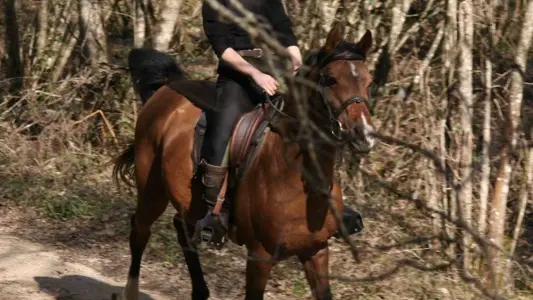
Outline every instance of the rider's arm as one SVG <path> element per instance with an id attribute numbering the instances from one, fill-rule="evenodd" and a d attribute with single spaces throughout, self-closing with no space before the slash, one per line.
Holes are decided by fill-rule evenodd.
<path id="1" fill-rule="evenodd" d="M 283 46 L 287 48 L 291 46 L 298 46 L 297 39 L 293 31 L 291 21 L 286 12 L 281 1 L 282 0 L 270 0 L 268 6 L 268 17 L 277 35 L 280 42 Z"/>
<path id="2" fill-rule="evenodd" d="M 220 58 L 222 54 L 226 49 L 230 47 L 230 29 L 229 24 L 222 21 L 217 11 L 212 7 L 204 0 L 202 8 L 203 28 L 204 32 L 210 43 L 214 51 L 218 58 Z M 220 4 L 224 5 L 222 0 L 218 0 Z"/>
<path id="3" fill-rule="evenodd" d="M 294 69 L 297 70 L 302 64 L 302 59 L 300 49 L 299 50 L 297 39 L 292 28 L 292 23 L 283 6 L 281 0 L 271 0 L 268 6 L 269 7 L 268 16 L 275 32 L 280 42 L 287 50 L 291 56 Z"/>

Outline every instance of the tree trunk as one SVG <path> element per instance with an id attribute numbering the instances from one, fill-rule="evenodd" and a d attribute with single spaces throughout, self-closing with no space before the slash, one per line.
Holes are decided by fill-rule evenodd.
<path id="1" fill-rule="evenodd" d="M 80 0 L 79 4 L 80 18 L 80 30 L 84 39 L 86 57 L 92 67 L 96 67 L 101 63 L 108 63 L 107 46 L 107 38 L 104 30 L 104 26 L 102 18 L 101 2 L 97 0 Z"/>
<path id="2" fill-rule="evenodd" d="M 518 214 L 516 223 L 515 227 L 513 231 L 513 237 L 511 242 L 510 251 L 509 251 L 512 257 L 516 248 L 517 242 L 520 235 L 521 230 L 526 209 L 528 201 L 528 194 L 531 189 L 533 189 L 533 147 L 529 147 L 531 148 L 524 151 L 526 156 L 524 166 L 524 178 L 521 185 L 520 193 L 519 197 Z"/>
<path id="3" fill-rule="evenodd" d="M 163 51 L 167 51 L 170 45 L 170 43 L 174 35 L 175 28 L 179 17 L 180 9 L 183 0 L 163 0 L 161 6 L 159 18 L 155 26 L 155 29 L 153 43 L 153 47 L 158 50 Z"/>
<path id="4" fill-rule="evenodd" d="M 527 8 L 524 17 L 524 22 L 521 30 L 520 37 L 516 51 L 515 60 L 516 68 L 512 71 L 509 92 L 509 105 L 505 133 L 507 140 L 500 152 L 500 162 L 497 179 L 495 184 L 491 206 L 489 230 L 490 241 L 500 246 L 503 246 L 507 200 L 509 189 L 509 183 L 512 172 L 511 154 L 516 145 L 519 133 L 520 115 L 520 111 L 523 95 L 523 77 L 526 72 L 526 61 L 533 33 L 533 1 L 529 0 Z M 507 290 L 507 279 L 505 259 L 496 249 L 490 248 L 490 261 L 498 273 L 497 282 L 491 284 L 491 288 L 495 291 L 503 288 Z"/>
<path id="5" fill-rule="evenodd" d="M 10 80 L 9 93 L 19 92 L 23 85 L 23 81 L 24 71 L 20 53 L 19 31 L 15 5 L 16 0 L 4 0 L 5 26 L 5 45 L 7 49 L 8 61 L 7 76 Z"/>
<path id="6" fill-rule="evenodd" d="M 481 236 L 485 236 L 487 224 L 487 217 L 489 193 L 490 181 L 490 173 L 491 169 L 490 162 L 490 155 L 489 151 L 491 142 L 491 122 L 492 88 L 492 55 L 493 41 L 492 36 L 494 35 L 493 24 L 493 14 L 492 1 L 488 0 L 484 3 L 485 13 L 485 27 L 484 31 L 489 41 L 488 48 L 483 50 L 486 56 L 484 60 L 484 96 L 483 121 L 481 160 L 481 173 L 479 199 L 479 204 L 478 229 Z"/>
<path id="7" fill-rule="evenodd" d="M 134 31 L 134 47 L 139 48 L 145 46 L 146 41 L 147 23 L 146 8 L 146 4 L 145 0 L 134 0 L 134 5 L 132 6 L 134 10 L 134 19 L 133 23 Z"/>
<path id="8" fill-rule="evenodd" d="M 491 122 L 492 82 L 492 62 L 490 58 L 486 58 L 484 62 L 485 90 L 485 95 L 483 113 L 483 131 L 482 135 L 481 166 L 481 173 L 479 197 L 479 202 L 478 231 L 483 237 L 486 233 L 487 221 L 488 201 L 489 197 L 490 177 L 491 166 L 490 165 L 490 155 L 489 151 L 491 142 Z"/>
<path id="9" fill-rule="evenodd" d="M 396 49 L 396 45 L 399 39 L 399 37 L 405 23 L 407 13 L 412 2 L 412 0 L 396 0 L 393 8 L 392 9 L 392 16 L 391 27 L 389 35 L 388 51 L 391 58 L 394 54 Z"/>
<path id="10" fill-rule="evenodd" d="M 421 80 L 429 66 L 431 61 L 433 58 L 437 49 L 441 43 L 444 33 L 444 22 L 441 21 L 437 26 L 439 30 L 429 50 L 411 84 L 413 90 L 418 84 L 420 92 L 424 92 L 426 86 L 424 80 Z M 430 190 L 428 193 L 428 205 L 434 209 L 439 209 L 439 196 L 442 192 L 438 185 L 438 179 L 441 178 L 433 161 L 430 160 L 428 164 L 431 173 L 429 176 L 428 183 Z M 435 234 L 438 234 L 440 223 L 441 225 L 442 220 L 438 214 L 434 213 L 432 214 L 433 220 L 433 227 Z M 435 132 L 435 126 L 429 125 L 427 132 Z M 433 138 L 431 139 L 433 144 L 438 146 L 439 142 L 437 133 L 437 141 Z M 426 105 L 428 112 L 434 107 L 428 103 Z M 429 95 L 426 96 L 425 99 L 429 99 Z M 433 124 L 434 120 L 430 120 L 431 124 Z"/>
<path id="11" fill-rule="evenodd" d="M 48 0 L 41 0 L 38 16 L 38 27 L 36 53 L 35 57 L 35 61 L 38 61 L 42 59 L 42 55 L 47 44 L 48 32 Z"/>
<path id="12" fill-rule="evenodd" d="M 65 36 L 66 36 L 65 40 L 58 49 L 57 53 L 62 55 L 57 55 L 54 60 L 55 64 L 53 69 L 51 78 L 53 82 L 57 82 L 61 77 L 74 49 L 76 45 L 76 37 L 77 33 L 74 27 L 76 27 L 75 21 L 72 23 L 70 23 L 65 26 Z M 75 31 L 69 35 L 67 33 L 71 31 Z"/>
<path id="13" fill-rule="evenodd" d="M 460 188 L 458 196 L 458 217 L 462 218 L 467 225 L 471 224 L 472 212 L 472 150 L 473 146 L 472 135 L 472 125 L 473 93 L 472 81 L 473 65 L 473 57 L 472 53 L 473 41 L 473 23 L 472 0 L 461 1 L 459 8 L 459 51 L 458 86 L 460 98 L 460 120 L 461 128 L 459 140 L 459 170 Z M 462 230 L 462 246 L 463 268 L 467 272 L 470 262 L 470 255 L 469 251 L 470 243 L 470 237 Z"/>
<path id="14" fill-rule="evenodd" d="M 455 205 L 456 203 L 452 183 L 453 174 L 446 168 L 449 152 L 449 136 L 447 132 L 447 126 L 449 115 L 449 104 L 451 101 L 451 95 L 449 93 L 442 99 L 439 116 L 441 116 L 440 122 L 440 169 L 445 171 L 442 175 L 442 193 L 443 197 L 442 202 L 450 218 L 454 220 L 456 213 Z M 457 4 L 456 0 L 447 0 L 446 14 L 447 13 L 444 38 L 444 46 L 442 58 L 444 67 L 443 69 L 444 89 L 449 89 L 453 82 L 454 78 L 456 59 L 457 37 Z M 443 229 L 452 239 L 456 233 L 448 226 L 442 223 Z"/>
<path id="15" fill-rule="evenodd" d="M 321 5 L 321 10 L 323 14 L 322 20 L 321 25 L 322 23 L 322 32 L 329 32 L 330 29 L 334 22 L 336 18 L 337 12 L 340 6 L 340 1 L 338 0 L 333 0 L 329 1 L 324 1 L 318 5 Z"/>
<path id="16" fill-rule="evenodd" d="M 375 77 L 377 85 L 383 88 L 383 92 L 387 93 L 386 83 L 388 79 L 390 71 L 394 68 L 394 56 L 396 48 L 396 45 L 405 23 L 407 12 L 413 0 L 395 0 L 392 8 L 391 27 L 388 36 L 386 51 L 383 51 L 376 67 L 376 75 Z"/>

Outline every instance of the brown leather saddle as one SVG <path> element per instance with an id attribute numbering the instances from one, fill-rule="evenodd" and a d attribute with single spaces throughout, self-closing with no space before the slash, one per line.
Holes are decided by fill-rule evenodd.
<path id="1" fill-rule="evenodd" d="M 263 143 L 265 135 L 270 129 L 269 125 L 275 114 L 277 108 L 283 102 L 283 97 L 279 94 L 269 104 L 260 104 L 251 111 L 243 115 L 235 125 L 230 141 L 229 156 L 229 163 L 231 179 L 228 186 L 233 186 L 244 177 L 249 168 L 254 161 Z M 207 109 L 202 103 L 207 103 L 213 106 L 216 99 L 216 83 L 213 81 L 201 80 L 180 80 L 182 81 L 171 82 L 168 86 L 177 92 L 183 95 L 202 110 Z M 202 147 L 206 126 L 206 120 L 205 113 L 202 113 L 195 128 L 193 152 L 192 154 L 194 173 L 196 173 L 198 165 L 200 161 L 200 152 Z"/>

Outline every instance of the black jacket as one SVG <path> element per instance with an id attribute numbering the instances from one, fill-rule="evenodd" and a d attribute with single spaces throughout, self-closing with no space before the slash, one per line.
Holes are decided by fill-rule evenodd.
<path id="1" fill-rule="evenodd" d="M 223 52 L 230 47 L 236 50 L 249 49 L 255 48 L 248 34 L 236 24 L 225 21 L 221 21 L 217 11 L 204 1 L 202 9 L 203 23 L 203 29 L 216 55 L 220 58 Z M 245 8 L 251 11 L 260 21 L 269 23 L 274 31 L 273 34 L 284 47 L 288 47 L 293 45 L 297 45 L 297 40 L 293 31 L 291 22 L 280 0 L 239 0 Z M 216 0 L 238 15 L 240 15 L 235 8 L 229 7 L 229 0 Z"/>

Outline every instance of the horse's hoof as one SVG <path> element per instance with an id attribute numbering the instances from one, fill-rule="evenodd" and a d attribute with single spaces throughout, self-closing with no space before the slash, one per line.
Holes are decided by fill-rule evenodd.
<path id="1" fill-rule="evenodd" d="M 111 300 L 128 300 L 128 297 L 125 296 L 124 293 L 112 293 L 111 298 Z"/>
<path id="2" fill-rule="evenodd" d="M 205 289 L 201 289 L 200 291 L 193 291 L 191 295 L 192 299 L 195 300 L 205 300 L 209 299 L 210 295 L 209 290 Z"/>
<path id="3" fill-rule="evenodd" d="M 120 294 L 114 293 L 112 293 L 111 298 L 111 300 L 123 300 L 123 299 Z"/>

